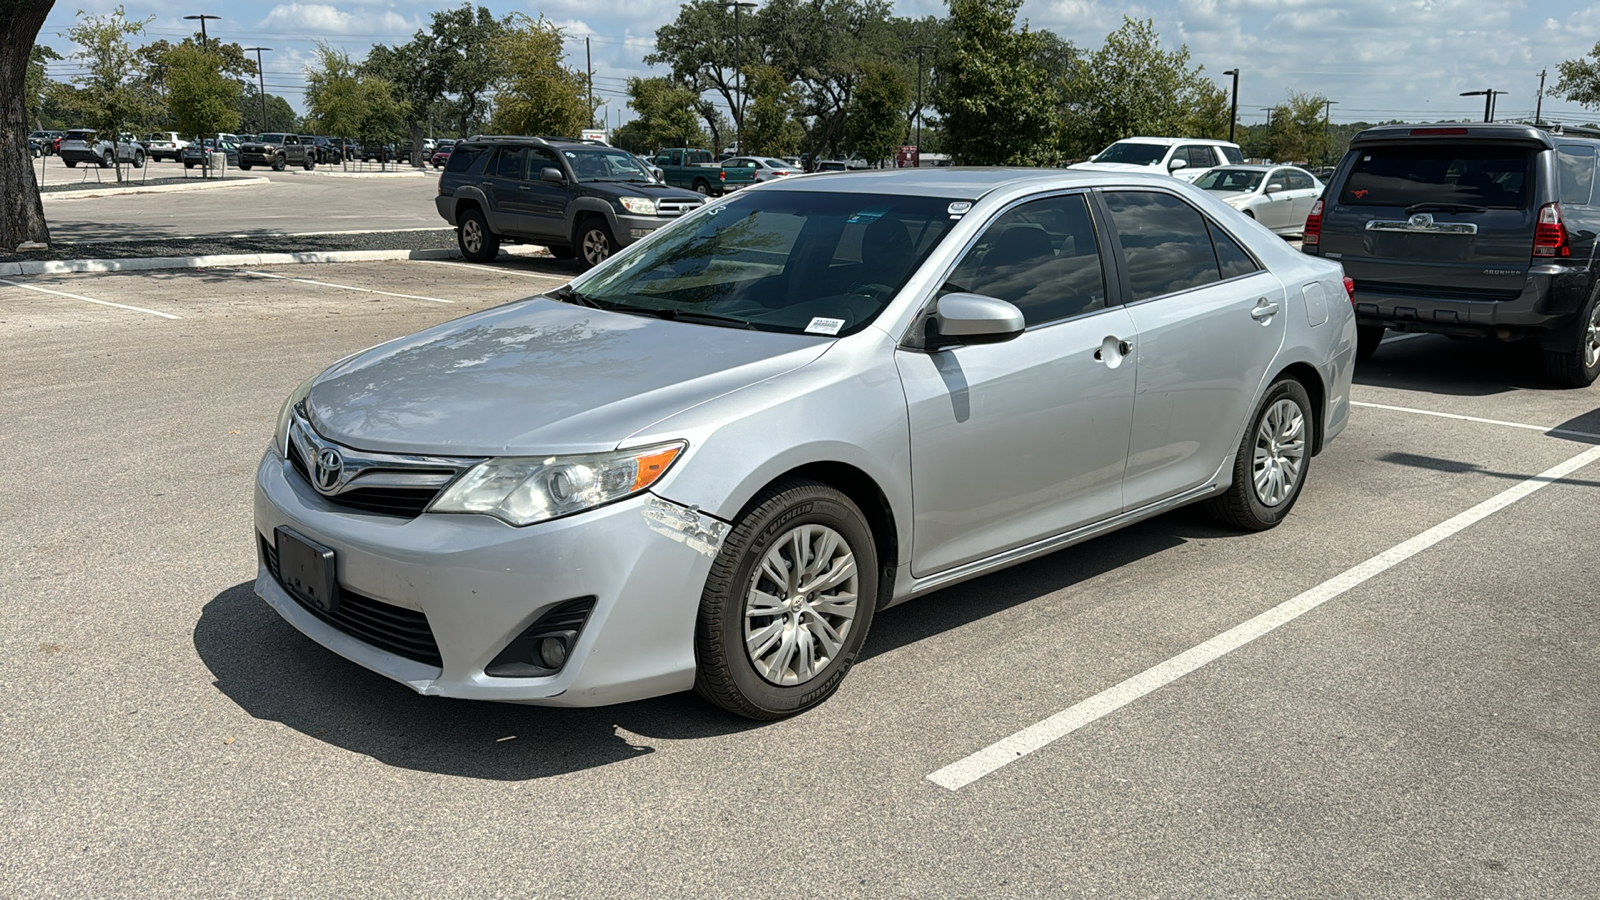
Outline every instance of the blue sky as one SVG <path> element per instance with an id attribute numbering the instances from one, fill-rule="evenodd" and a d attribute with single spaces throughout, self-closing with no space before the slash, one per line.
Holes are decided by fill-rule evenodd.
<path id="1" fill-rule="evenodd" d="M 1137 4 L 1102 0 L 1027 0 L 1022 12 L 1034 28 L 1049 28 L 1081 47 L 1097 48 L 1125 15 L 1153 19 L 1166 47 L 1188 44 L 1193 60 L 1221 83 L 1223 70 L 1241 66 L 1240 117 L 1244 123 L 1263 121 L 1261 108 L 1282 101 L 1291 90 L 1323 94 L 1339 103 L 1331 108 L 1334 121 L 1420 120 L 1482 115 L 1482 98 L 1461 98 L 1459 92 L 1490 87 L 1509 92 L 1497 100 L 1500 118 L 1532 116 L 1541 68 L 1549 71 L 1549 86 L 1555 85 L 1557 63 L 1587 54 L 1600 38 L 1600 0 L 1207 0 L 1152 0 Z M 157 15 L 148 38 L 180 39 L 194 30 L 181 16 L 206 12 L 224 17 L 207 25 L 212 37 L 276 48 L 265 56 L 267 88 L 301 109 L 305 64 L 317 39 L 327 40 L 360 57 L 372 44 L 405 42 L 436 9 L 451 5 L 440 0 L 187 0 L 180 4 L 122 0 L 130 18 Z M 654 29 L 676 17 L 678 0 L 491 0 L 483 4 L 498 14 L 516 11 L 545 16 L 567 29 L 570 65 L 584 67 L 584 36 L 590 37 L 597 90 L 610 123 L 631 118 L 622 89 L 627 76 L 652 74 L 640 59 L 652 49 Z M 72 47 L 64 35 L 80 9 L 101 13 L 115 6 L 117 0 L 62 0 L 48 19 L 40 38 L 66 54 Z M 1600 110 L 1587 110 L 1546 94 L 1545 117 L 1574 123 L 1600 120 Z M 897 0 L 896 14 L 918 16 L 944 13 L 943 0 Z M 52 70 L 65 75 L 73 70 L 67 62 Z"/>

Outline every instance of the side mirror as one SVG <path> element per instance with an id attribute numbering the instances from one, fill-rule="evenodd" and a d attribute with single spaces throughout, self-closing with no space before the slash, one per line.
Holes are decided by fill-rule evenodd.
<path id="1" fill-rule="evenodd" d="M 541 170 L 541 181 L 559 184 L 565 184 L 566 178 L 562 171 L 558 168 L 552 167 L 547 167 Z"/>
<path id="2" fill-rule="evenodd" d="M 1168 170 L 1174 172 L 1187 167 L 1188 165 L 1187 161 L 1182 158 L 1175 158 L 1168 163 Z"/>
<path id="3" fill-rule="evenodd" d="M 1286 189 L 1284 183 L 1274 182 L 1266 184 L 1265 193 L 1270 194 L 1276 192 L 1282 191 Z"/>
<path id="4" fill-rule="evenodd" d="M 929 349 L 956 344 L 980 344 L 1005 342 L 1018 336 L 1026 327 L 1024 315 L 1015 305 L 1001 299 L 970 293 L 951 293 L 939 298 L 931 324 Z"/>

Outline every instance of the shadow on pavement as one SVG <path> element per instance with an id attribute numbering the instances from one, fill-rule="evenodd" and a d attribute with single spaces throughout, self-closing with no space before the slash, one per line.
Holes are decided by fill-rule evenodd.
<path id="1" fill-rule="evenodd" d="M 1361 385 L 1460 396 L 1490 396 L 1519 388 L 1535 390 L 1562 390 L 1544 379 L 1538 342 L 1531 340 L 1512 343 L 1490 340 L 1460 341 L 1441 336 L 1426 335 L 1382 344 L 1372 358 L 1356 365 L 1353 382 Z"/>

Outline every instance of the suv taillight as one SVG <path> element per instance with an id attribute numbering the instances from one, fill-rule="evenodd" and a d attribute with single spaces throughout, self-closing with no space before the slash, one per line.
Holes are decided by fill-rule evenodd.
<path id="1" fill-rule="evenodd" d="M 1560 258 L 1570 257 L 1571 251 L 1568 233 L 1564 225 L 1561 207 L 1557 201 L 1545 205 L 1540 208 L 1536 227 L 1533 251 L 1533 257 Z"/>
<path id="2" fill-rule="evenodd" d="M 1353 279 L 1349 276 L 1343 276 L 1343 285 L 1346 291 L 1349 302 L 1353 305 L 1355 302 L 1355 284 Z"/>
<path id="3" fill-rule="evenodd" d="M 1303 227 L 1302 240 L 1302 245 L 1314 246 L 1319 244 L 1324 204 L 1322 199 L 1318 198 L 1313 206 Z"/>

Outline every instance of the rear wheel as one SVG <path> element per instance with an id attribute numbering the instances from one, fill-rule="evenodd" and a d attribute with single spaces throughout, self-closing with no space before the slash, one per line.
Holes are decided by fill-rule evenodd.
<path id="1" fill-rule="evenodd" d="M 314 170 L 317 162 L 315 157 L 309 154 L 304 158 L 303 166 L 304 170 L 309 171 Z"/>
<path id="2" fill-rule="evenodd" d="M 1241 442 L 1233 471 L 1233 482 L 1229 489 L 1209 502 L 1209 512 L 1221 521 L 1245 530 L 1258 531 L 1273 528 L 1286 517 L 1296 502 L 1303 486 L 1311 457 L 1313 409 L 1304 387 L 1293 378 L 1284 378 L 1273 384 L 1267 392 Z"/>
<path id="3" fill-rule="evenodd" d="M 711 192 L 709 182 L 702 180 L 696 180 L 693 184 L 693 190 L 698 193 L 705 196 L 709 196 Z"/>
<path id="4" fill-rule="evenodd" d="M 603 262 L 617 250 L 617 244 L 605 220 L 598 216 L 591 216 L 580 224 L 576 243 L 579 259 L 585 269 L 591 268 Z"/>
<path id="5" fill-rule="evenodd" d="M 847 496 L 830 486 L 795 478 L 770 487 L 735 525 L 715 560 L 703 592 L 695 633 L 696 691 L 717 706 L 751 719 L 772 720 L 799 713 L 820 704 L 835 692 L 861 650 L 877 603 L 878 562 L 870 528 L 861 512 Z"/>
<path id="6" fill-rule="evenodd" d="M 77 160 L 64 160 L 65 165 L 70 168 L 75 168 L 77 164 Z"/>
<path id="7" fill-rule="evenodd" d="M 134 168 L 143 168 L 145 161 L 145 155 L 141 152 L 136 152 L 133 157 L 132 164 Z"/>
<path id="8" fill-rule="evenodd" d="M 1384 326 L 1368 325 L 1357 325 L 1357 345 L 1356 358 L 1358 362 L 1367 360 L 1375 353 L 1385 336 L 1386 330 Z"/>
<path id="9" fill-rule="evenodd" d="M 190 160 L 185 160 L 183 164 L 185 168 L 190 169 L 194 167 L 195 163 Z"/>
<path id="10" fill-rule="evenodd" d="M 1600 374 L 1600 288 L 1596 289 L 1577 318 L 1557 335 L 1551 337 L 1544 351 L 1545 370 L 1548 377 L 1562 386 L 1580 388 L 1592 385 Z"/>
<path id="11" fill-rule="evenodd" d="M 238 163 L 238 168 L 244 171 L 248 171 L 252 169 L 252 164 L 243 162 Z"/>
<path id="12" fill-rule="evenodd" d="M 470 208 L 461 213 L 458 218 L 458 245 L 464 257 L 469 261 L 482 263 L 494 260 L 498 253 L 500 242 L 498 236 L 491 233 L 480 209 Z"/>

